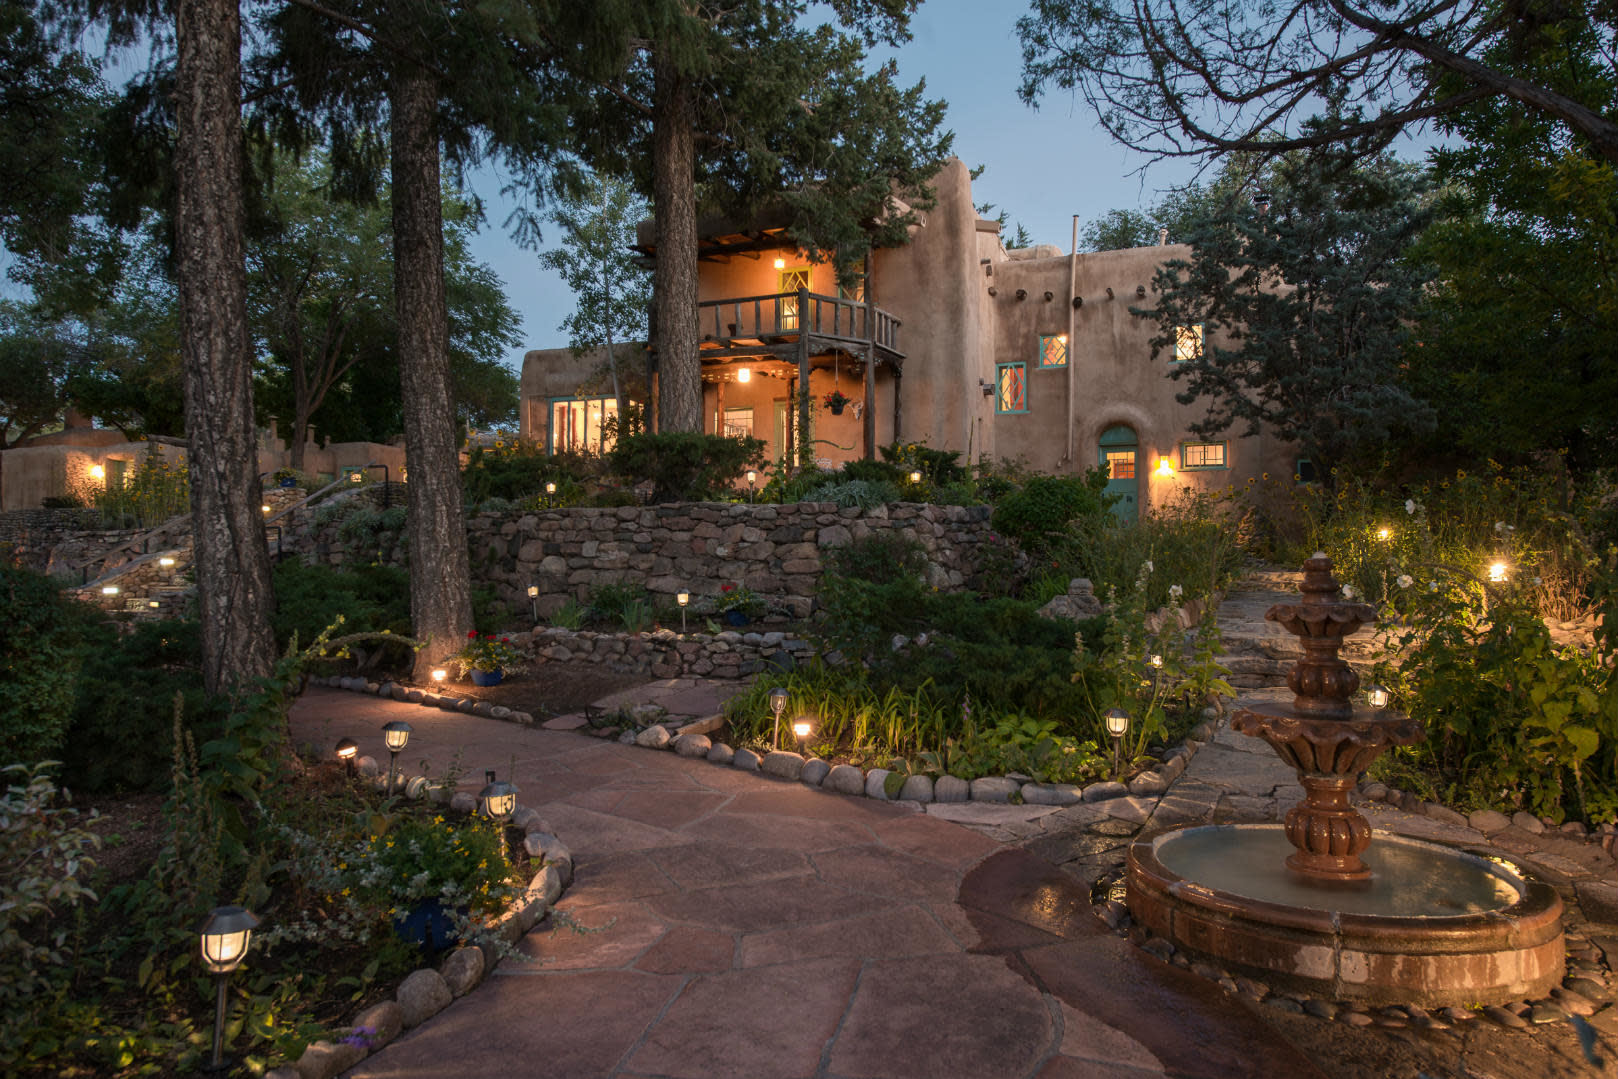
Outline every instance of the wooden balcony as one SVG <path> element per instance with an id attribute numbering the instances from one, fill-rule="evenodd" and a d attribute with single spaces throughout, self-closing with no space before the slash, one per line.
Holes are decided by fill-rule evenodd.
<path id="1" fill-rule="evenodd" d="M 843 353 L 899 366 L 905 356 L 898 346 L 899 318 L 865 302 L 812 293 L 806 289 L 791 292 L 699 302 L 699 331 L 702 335 L 701 352 L 703 360 L 768 355 L 790 360 L 805 354 L 814 357 Z"/>

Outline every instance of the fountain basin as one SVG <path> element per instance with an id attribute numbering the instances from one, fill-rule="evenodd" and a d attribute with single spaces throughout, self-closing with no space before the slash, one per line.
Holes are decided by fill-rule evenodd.
<path id="1" fill-rule="evenodd" d="M 1484 1004 L 1545 997 L 1563 977 L 1562 901 L 1556 891 L 1504 857 L 1379 832 L 1362 859 L 1373 874 L 1369 881 L 1321 882 L 1287 869 L 1283 861 L 1293 848 L 1280 824 L 1237 824 L 1182 827 L 1136 841 L 1129 850 L 1127 896 L 1133 920 L 1181 948 L 1262 980 L 1280 991 L 1372 1004 L 1413 1003 L 1427 1007 Z"/>

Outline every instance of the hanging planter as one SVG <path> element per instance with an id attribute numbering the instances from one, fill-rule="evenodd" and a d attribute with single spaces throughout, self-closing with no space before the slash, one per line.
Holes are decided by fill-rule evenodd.
<path id="1" fill-rule="evenodd" d="M 826 394 L 823 399 L 824 407 L 834 415 L 841 415 L 846 407 L 853 400 L 835 389 Z"/>

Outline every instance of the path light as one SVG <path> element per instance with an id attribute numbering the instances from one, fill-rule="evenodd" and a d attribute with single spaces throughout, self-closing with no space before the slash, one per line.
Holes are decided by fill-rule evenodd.
<path id="1" fill-rule="evenodd" d="M 776 687 L 770 691 L 768 698 L 771 709 L 774 715 L 774 735 L 773 740 L 774 748 L 779 749 L 779 740 L 780 718 L 786 707 L 789 697 L 789 693 L 785 687 Z"/>
<path id="2" fill-rule="evenodd" d="M 148 600 L 148 607 L 151 609 L 156 609 L 161 606 L 160 601 L 156 600 Z"/>
<path id="3" fill-rule="evenodd" d="M 793 724 L 793 732 L 798 742 L 800 755 L 806 756 L 806 741 L 812 730 L 812 724 L 804 717 L 799 717 Z"/>
<path id="4" fill-rule="evenodd" d="M 216 1010 L 212 1054 L 207 1070 L 216 1074 L 224 1072 L 223 1043 L 227 975 L 239 965 L 247 950 L 252 931 L 260 922 L 253 914 L 238 906 L 222 906 L 211 911 L 199 927 L 201 955 L 210 972 L 216 976 Z"/>
<path id="5" fill-rule="evenodd" d="M 1392 532 L 1391 528 L 1385 526 L 1378 529 L 1376 535 L 1378 539 L 1384 542 L 1390 541 L 1392 537 Z"/>
<path id="6" fill-rule="evenodd" d="M 1373 684 L 1366 690 L 1368 703 L 1373 707 L 1379 709 L 1385 708 L 1389 704 L 1390 693 L 1387 688 L 1379 684 Z"/>
<path id="7" fill-rule="evenodd" d="M 435 684 L 441 688 L 442 684 L 447 679 L 447 669 L 443 668 L 434 668 L 431 672 L 431 677 Z"/>
<path id="8" fill-rule="evenodd" d="M 918 470 L 914 470 L 910 472 L 909 477 L 910 482 L 915 485 L 919 485 L 922 480 L 922 473 Z"/>
<path id="9" fill-rule="evenodd" d="M 382 726 L 386 746 L 390 752 L 390 761 L 387 786 L 389 794 L 393 789 L 397 756 L 407 744 L 413 729 L 407 722 L 400 720 L 393 720 Z"/>
<path id="10" fill-rule="evenodd" d="M 745 474 L 749 489 L 749 500 L 751 504 L 754 500 L 754 493 L 757 477 L 757 471 L 750 469 Z"/>
<path id="11" fill-rule="evenodd" d="M 1121 742 L 1129 727 L 1130 719 L 1128 713 L 1121 709 L 1115 707 L 1106 711 L 1103 716 L 1107 732 L 1114 739 L 1114 766 L 1113 773 L 1115 778 L 1120 774 L 1120 764 Z"/>
<path id="12" fill-rule="evenodd" d="M 535 584 L 530 584 L 527 589 L 527 594 L 531 602 L 531 606 L 532 620 L 537 624 L 538 619 L 537 610 L 537 597 L 539 593 L 539 587 Z"/>
<path id="13" fill-rule="evenodd" d="M 486 770 L 486 785 L 478 795 L 478 801 L 481 809 L 486 817 L 495 822 L 503 822 L 511 816 L 516 807 L 517 787 L 509 782 L 497 780 L 495 770 Z"/>
<path id="14" fill-rule="evenodd" d="M 355 760 L 358 750 L 358 743 L 350 737 L 343 737 L 336 745 L 335 750 L 337 758 L 344 762 L 348 774 L 352 776 L 355 771 Z"/>
<path id="15" fill-rule="evenodd" d="M 1501 561 L 1497 561 L 1490 564 L 1488 568 L 1488 578 L 1490 582 L 1498 583 L 1506 581 L 1509 568 L 1508 563 Z"/>
<path id="16" fill-rule="evenodd" d="M 547 500 L 547 508 L 553 507 L 557 486 L 554 481 L 547 481 L 545 485 L 545 489 Z"/>
<path id="17" fill-rule="evenodd" d="M 269 513 L 270 515 L 272 509 L 270 505 L 266 504 L 261 504 L 261 513 L 267 516 Z"/>
<path id="18" fill-rule="evenodd" d="M 690 592 L 682 591 L 676 594 L 676 600 L 680 609 L 682 625 L 682 634 L 686 633 L 686 608 L 690 600 Z"/>

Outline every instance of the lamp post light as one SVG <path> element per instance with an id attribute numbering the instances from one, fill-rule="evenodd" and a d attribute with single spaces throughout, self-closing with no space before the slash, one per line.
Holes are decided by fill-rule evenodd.
<path id="1" fill-rule="evenodd" d="M 757 471 L 750 469 L 746 473 L 746 478 L 749 488 L 749 502 L 754 503 L 755 488 L 757 477 Z"/>
<path id="2" fill-rule="evenodd" d="M 1387 688 L 1379 684 L 1373 684 L 1367 690 L 1367 701 L 1373 708 L 1382 709 L 1388 705 L 1390 698 L 1390 693 Z"/>
<path id="3" fill-rule="evenodd" d="M 539 591 L 537 584 L 530 584 L 527 589 L 527 594 L 530 599 L 532 619 L 536 625 L 538 620 L 537 609 L 537 598 Z"/>
<path id="4" fill-rule="evenodd" d="M 682 634 L 686 633 L 686 609 L 690 600 L 690 594 L 686 591 L 682 591 L 676 594 L 676 600 L 680 609 L 682 626 Z"/>
<path id="5" fill-rule="evenodd" d="M 518 788 L 510 782 L 497 780 L 495 770 L 486 770 L 486 785 L 478 794 L 478 803 L 485 816 L 493 822 L 504 823 L 515 811 Z"/>
<path id="6" fill-rule="evenodd" d="M 211 1058 L 205 1070 L 217 1074 L 226 1070 L 223 1049 L 226 983 L 229 973 L 239 965 L 247 950 L 253 929 L 259 925 L 259 921 L 253 914 L 238 906 L 222 906 L 211 911 L 199 927 L 201 955 L 209 970 L 216 977 L 216 1010 Z"/>
<path id="7" fill-rule="evenodd" d="M 793 724 L 793 731 L 798 743 L 800 755 L 807 756 L 806 749 L 806 740 L 812 730 L 812 725 L 805 717 L 799 717 Z"/>
<path id="8" fill-rule="evenodd" d="M 347 774 L 352 777 L 355 772 L 355 760 L 358 750 L 358 743 L 350 737 L 344 737 L 336 744 L 335 751 L 337 758 L 344 762 Z"/>
<path id="9" fill-rule="evenodd" d="M 780 719 L 788 702 L 789 694 L 785 687 L 776 687 L 770 691 L 768 699 L 772 711 L 774 715 L 774 727 L 773 744 L 774 748 L 779 749 L 779 741 Z"/>
<path id="10" fill-rule="evenodd" d="M 413 729 L 407 722 L 400 720 L 393 720 L 382 726 L 386 746 L 390 752 L 390 761 L 387 784 L 387 790 L 391 794 L 394 786 L 397 756 L 406 746 Z"/>
<path id="11" fill-rule="evenodd" d="M 1121 742 L 1129 727 L 1130 719 L 1128 713 L 1121 709 L 1115 707 L 1106 711 L 1103 716 L 1107 732 L 1114 740 L 1114 765 L 1113 774 L 1115 779 L 1119 775 L 1121 764 L 1120 758 L 1121 750 Z"/>

